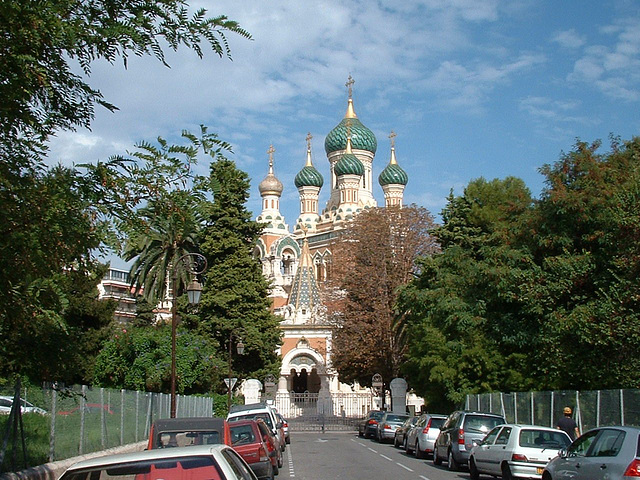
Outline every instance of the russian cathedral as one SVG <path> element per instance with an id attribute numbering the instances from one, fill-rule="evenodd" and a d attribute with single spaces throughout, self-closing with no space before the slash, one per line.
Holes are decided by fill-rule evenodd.
<path id="1" fill-rule="evenodd" d="M 311 134 L 307 135 L 306 157 L 294 181 L 299 194 L 300 213 L 291 231 L 279 209 L 284 186 L 274 173 L 274 147 L 268 149 L 268 173 L 259 185 L 262 212 L 256 218 L 265 227 L 253 254 L 261 261 L 263 273 L 272 283 L 271 299 L 273 312 L 282 317 L 283 342 L 280 349 L 282 366 L 277 386 L 279 393 L 331 395 L 343 391 L 353 391 L 354 386 L 341 383 L 336 372 L 331 367 L 331 326 L 327 320 L 321 296 L 321 286 L 331 275 L 331 241 L 341 229 L 361 211 L 378 206 L 374 196 L 373 166 L 378 145 L 374 133 L 361 122 L 355 111 L 352 92 L 353 79 L 349 76 L 347 109 L 344 117 L 327 135 L 324 141 L 325 154 L 330 168 L 330 178 L 325 179 L 314 165 L 314 159 L 311 148 Z M 376 179 L 384 195 L 385 207 L 402 206 L 404 190 L 409 178 L 396 160 L 394 136 L 392 131 L 389 162 Z M 329 188 L 329 198 L 324 208 L 320 209 L 319 196 L 322 188 Z"/>

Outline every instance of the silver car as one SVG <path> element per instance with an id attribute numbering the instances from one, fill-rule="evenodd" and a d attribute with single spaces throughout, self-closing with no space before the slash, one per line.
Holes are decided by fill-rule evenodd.
<path id="1" fill-rule="evenodd" d="M 385 412 L 382 416 L 378 424 L 376 432 L 376 440 L 381 443 L 393 441 L 396 429 L 401 427 L 402 425 L 409 417 L 408 415 L 396 414 L 389 412 Z"/>
<path id="2" fill-rule="evenodd" d="M 564 431 L 552 428 L 532 425 L 506 424 L 494 428 L 480 441 L 471 449 L 469 460 L 469 468 L 471 480 L 478 480 L 481 473 L 501 477 L 506 480 L 515 478 L 540 479 L 543 471 L 548 462 L 557 455 L 558 451 L 569 446 L 571 439 Z"/>
<path id="3" fill-rule="evenodd" d="M 542 480 L 562 480 L 567 479 L 578 480 L 585 479 L 594 480 L 640 478 L 640 427 L 611 426 L 592 429 L 578 438 L 566 449 L 561 450 L 558 456 L 549 462 L 542 475 Z"/>
<path id="4" fill-rule="evenodd" d="M 405 451 L 409 453 L 413 452 L 417 458 L 421 459 L 433 454 L 435 442 L 440 432 L 440 428 L 446 420 L 447 415 L 427 414 L 423 414 L 419 418 L 415 426 L 409 431 L 404 444 Z"/>

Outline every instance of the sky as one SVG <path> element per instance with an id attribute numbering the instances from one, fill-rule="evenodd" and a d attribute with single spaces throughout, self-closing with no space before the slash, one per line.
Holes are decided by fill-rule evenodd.
<path id="1" fill-rule="evenodd" d="M 51 141 L 49 161 L 68 165 L 101 160 L 133 150 L 136 142 L 153 141 L 159 136 L 178 143 L 182 129 L 197 132 L 202 123 L 234 147 L 230 157 L 252 179 L 248 209 L 257 217 L 261 208 L 258 185 L 268 172 L 268 147 L 274 145 L 274 172 L 284 185 L 280 209 L 291 229 L 300 213 L 294 178 L 306 162 L 306 133 L 312 134 L 311 146 L 314 165 L 326 180 L 320 195 L 321 209 L 328 199 L 329 166 L 324 149 L 324 137 L 343 119 L 347 105 L 347 78 L 353 76 L 353 101 L 359 120 L 376 134 L 378 147 L 373 165 L 374 180 L 390 161 L 390 131 L 395 131 L 396 160 L 409 176 L 403 203 L 423 206 L 438 218 L 450 191 L 460 195 L 468 182 L 481 176 L 488 180 L 513 176 L 522 178 L 536 198 L 541 194 L 545 182 L 538 169 L 572 150 L 577 140 L 603 142 L 602 153 L 608 151 L 610 134 L 629 140 L 640 133 L 640 0 L 320 0 L 252 0 L 190 1 L 191 8 L 205 7 L 211 16 L 226 15 L 251 33 L 252 41 L 228 33 L 232 61 L 205 50 L 203 60 L 186 48 L 167 53 L 168 69 L 152 57 L 130 57 L 126 70 L 121 63 L 95 62 L 88 82 L 120 109 L 115 114 L 98 107 L 91 131 L 61 132 Z M 379 205 L 385 205 L 381 188 L 376 184 L 373 191 Z M 197 172 L 206 175 L 209 166 L 203 157 Z M 124 266 L 115 259 L 111 266 Z"/>

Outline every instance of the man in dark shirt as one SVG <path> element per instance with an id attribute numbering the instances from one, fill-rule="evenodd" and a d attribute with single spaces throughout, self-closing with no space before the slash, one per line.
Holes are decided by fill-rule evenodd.
<path id="1" fill-rule="evenodd" d="M 572 409 L 568 406 L 563 409 L 564 416 L 558 420 L 557 424 L 557 428 L 564 431 L 568 434 L 572 441 L 576 439 L 580 435 L 578 427 L 575 421 L 571 417 L 572 413 Z"/>

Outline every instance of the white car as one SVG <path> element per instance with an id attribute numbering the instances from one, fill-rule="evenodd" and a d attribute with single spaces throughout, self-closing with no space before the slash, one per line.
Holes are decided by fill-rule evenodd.
<path id="1" fill-rule="evenodd" d="M 43 415 L 47 415 L 47 411 L 30 403 L 25 400 L 21 399 L 21 414 L 30 413 L 35 413 Z M 10 414 L 13 403 L 14 397 L 12 396 L 0 396 L 0 414 Z"/>
<path id="2" fill-rule="evenodd" d="M 516 478 L 541 479 L 544 468 L 550 460 L 558 455 L 559 450 L 566 448 L 570 445 L 571 439 L 564 431 L 552 428 L 532 425 L 504 424 L 495 427 L 478 443 L 472 448 L 469 458 L 469 468 L 471 480 L 478 480 L 481 473 L 501 477 L 505 480 Z"/>
<path id="3" fill-rule="evenodd" d="M 112 480 L 169 480 L 192 479 L 223 480 L 257 480 L 256 476 L 240 455 L 227 445 L 203 445 L 195 446 L 147 450 L 138 452 L 97 457 L 79 462 L 73 465 L 64 472 L 59 480 L 84 480 L 89 479 Z"/>
<path id="4" fill-rule="evenodd" d="M 229 413 L 227 417 L 227 421 L 231 422 L 239 420 L 248 420 L 257 418 L 261 418 L 272 431 L 278 442 L 278 446 L 283 453 L 286 447 L 286 442 L 285 435 L 282 423 L 278 417 L 277 411 L 270 405 L 263 402 L 259 403 L 240 405 L 232 405 Z"/>

